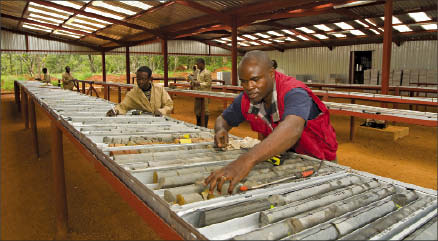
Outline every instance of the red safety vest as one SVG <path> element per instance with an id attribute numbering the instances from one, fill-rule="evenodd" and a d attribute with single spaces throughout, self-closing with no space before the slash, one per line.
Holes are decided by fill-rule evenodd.
<path id="1" fill-rule="evenodd" d="M 284 98 L 287 92 L 294 88 L 303 88 L 313 100 L 321 111 L 320 115 L 314 119 L 308 120 L 306 125 L 298 142 L 294 146 L 295 152 L 315 157 L 322 160 L 336 160 L 337 143 L 335 130 L 331 125 L 328 110 L 322 101 L 303 83 L 290 76 L 287 76 L 279 72 L 275 72 L 275 76 L 277 96 L 277 102 L 280 118 L 283 116 L 284 110 Z M 250 123 L 252 130 L 262 134 L 266 137 L 272 132 L 270 127 L 259 117 L 256 115 L 248 113 L 250 105 L 250 101 L 248 96 L 245 92 L 242 97 L 241 106 L 242 113 L 246 120 Z M 271 117 L 272 128 L 278 127 L 279 122 L 273 122 Z"/>

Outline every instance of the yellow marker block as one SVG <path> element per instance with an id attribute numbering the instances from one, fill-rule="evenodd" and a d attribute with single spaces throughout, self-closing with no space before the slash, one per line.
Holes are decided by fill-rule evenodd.
<path id="1" fill-rule="evenodd" d="M 188 139 L 190 138 L 190 134 L 185 134 L 184 133 L 183 138 Z"/>
<path id="2" fill-rule="evenodd" d="M 191 139 L 180 139 L 179 142 L 180 140 L 180 144 L 191 144 L 192 143 Z"/>
<path id="3" fill-rule="evenodd" d="M 271 209 L 275 208 L 274 205 L 271 205 L 270 208 Z"/>

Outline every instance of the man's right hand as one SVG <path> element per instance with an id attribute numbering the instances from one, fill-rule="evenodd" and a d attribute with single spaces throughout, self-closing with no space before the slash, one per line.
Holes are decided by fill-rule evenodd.
<path id="1" fill-rule="evenodd" d="M 215 145 L 220 148 L 225 148 L 228 144 L 228 131 L 225 129 L 221 129 L 215 132 L 215 136 L 214 141 L 215 139 Z"/>
<path id="2" fill-rule="evenodd" d="M 110 109 L 106 114 L 107 118 L 108 117 L 116 116 L 118 113 L 118 111 L 116 110 Z"/>

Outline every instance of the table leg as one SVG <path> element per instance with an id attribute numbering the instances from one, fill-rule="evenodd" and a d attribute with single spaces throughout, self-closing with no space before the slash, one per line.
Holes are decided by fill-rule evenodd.
<path id="1" fill-rule="evenodd" d="M 39 158 L 40 157 L 38 144 L 37 127 L 36 118 L 35 107 L 35 103 L 31 98 L 29 104 L 30 125 L 32 133 L 32 138 L 34 150 L 36 154 L 37 158 Z"/>
<path id="2" fill-rule="evenodd" d="M 56 126 L 56 121 L 52 120 L 51 126 L 52 142 L 52 164 L 54 183 L 54 195 L 55 199 L 56 219 L 56 234 L 57 238 L 65 238 L 67 234 L 68 218 L 66 193 L 65 182 L 63 151 L 62 133 L 60 129 Z"/>
<path id="3" fill-rule="evenodd" d="M 205 98 L 201 98 L 201 126 L 205 126 Z"/>
<path id="4" fill-rule="evenodd" d="M 355 132 L 355 118 L 354 116 L 350 116 L 350 141 L 353 141 Z M 355 104 L 355 100 L 353 98 L 351 101 L 351 104 Z"/>
<path id="5" fill-rule="evenodd" d="M 29 127 L 29 123 L 28 100 L 28 96 L 26 92 L 22 89 L 21 90 L 21 94 L 22 110 L 23 110 L 22 114 L 24 119 L 25 129 L 28 129 Z"/>
<path id="6" fill-rule="evenodd" d="M 227 107 L 227 100 L 224 100 L 223 103 L 223 109 L 225 110 Z"/>
<path id="7" fill-rule="evenodd" d="M 20 93 L 20 87 L 16 81 L 14 81 L 14 88 L 15 100 L 17 107 L 18 112 L 21 112 L 21 108 Z"/>
<path id="8" fill-rule="evenodd" d="M 106 98 L 109 102 L 110 100 L 110 92 L 111 94 L 110 90 L 110 86 L 107 86 L 106 91 L 107 91 L 106 94 Z"/>
<path id="9" fill-rule="evenodd" d="M 118 90 L 118 103 L 122 102 L 121 101 L 121 88 L 119 85 Z"/>
<path id="10" fill-rule="evenodd" d="M 414 92 L 413 91 L 409 91 L 409 96 L 412 97 L 414 96 Z M 413 109 L 413 105 L 411 103 L 409 106 L 410 111 L 411 110 Z"/>

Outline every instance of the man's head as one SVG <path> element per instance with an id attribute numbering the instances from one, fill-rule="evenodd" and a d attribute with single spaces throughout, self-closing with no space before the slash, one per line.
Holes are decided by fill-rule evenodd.
<path id="1" fill-rule="evenodd" d="M 138 69 L 136 74 L 137 82 L 138 86 L 143 90 L 145 90 L 149 89 L 151 81 L 152 81 L 152 71 L 149 67 L 145 66 L 143 66 Z"/>
<path id="2" fill-rule="evenodd" d="M 268 55 L 263 51 L 255 50 L 246 53 L 240 62 L 238 68 L 238 72 L 242 87 L 243 87 L 245 92 L 249 96 L 251 103 L 258 103 L 267 98 L 269 98 L 272 96 L 273 86 L 273 81 L 275 81 L 275 73 L 272 64 L 272 62 Z"/>
<path id="3" fill-rule="evenodd" d="M 70 68 L 71 67 L 67 66 L 65 68 L 66 73 L 70 73 Z"/>
<path id="4" fill-rule="evenodd" d="M 44 74 L 47 74 L 47 68 L 43 68 L 42 71 Z"/>
<path id="5" fill-rule="evenodd" d="M 201 70 L 201 71 L 204 70 L 205 66 L 205 60 L 201 58 L 199 58 L 196 60 L 196 64 L 197 68 Z"/>

